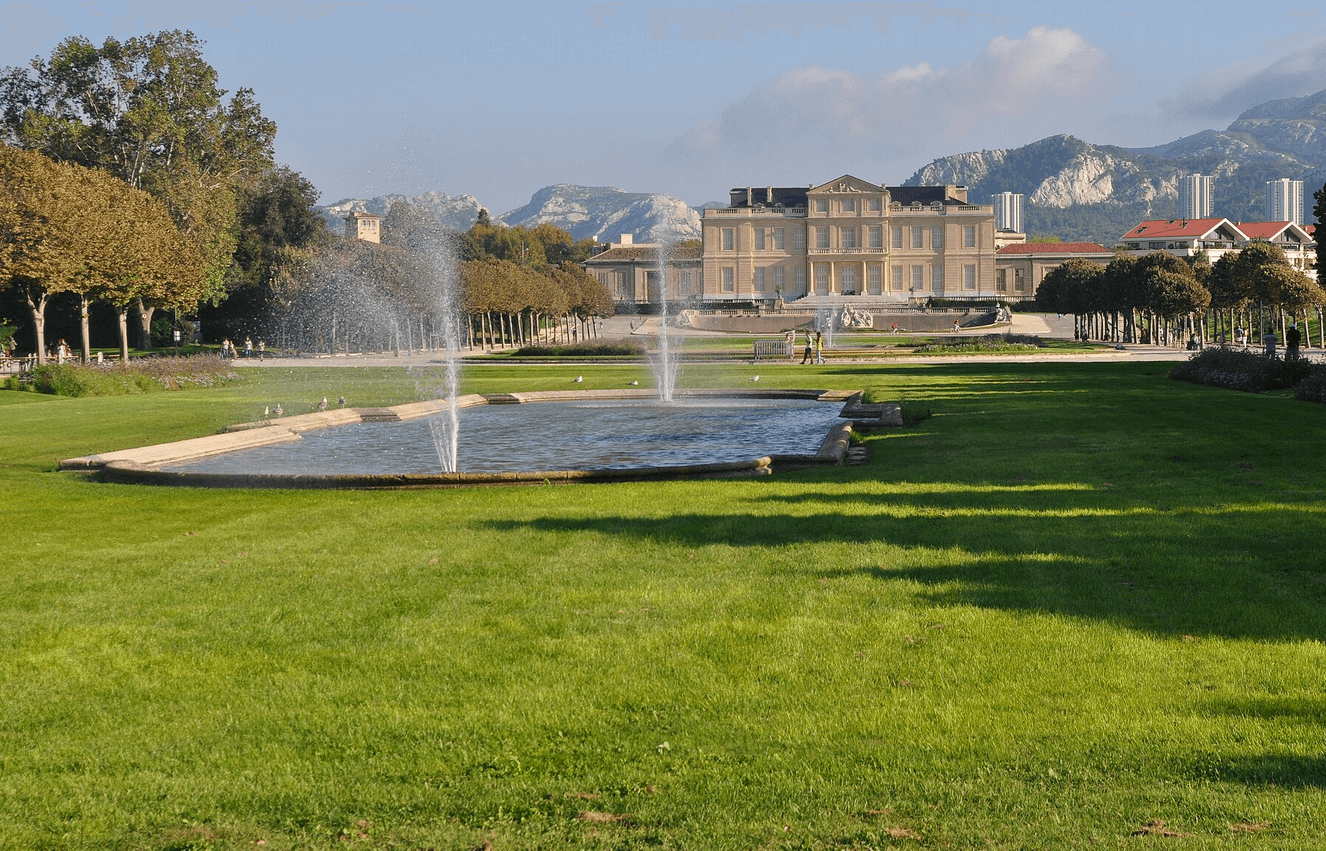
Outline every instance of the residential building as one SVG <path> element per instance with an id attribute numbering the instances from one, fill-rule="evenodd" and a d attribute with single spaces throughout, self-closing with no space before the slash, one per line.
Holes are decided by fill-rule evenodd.
<path id="1" fill-rule="evenodd" d="M 1070 259 L 1084 259 L 1106 266 L 1115 256 L 1114 252 L 1097 243 L 1076 242 L 1072 243 L 1020 243 L 1003 246 L 996 252 L 995 291 L 1000 300 L 1015 301 L 1032 299 L 1044 278 L 1050 271 Z"/>
<path id="2" fill-rule="evenodd" d="M 1304 225 L 1304 181 L 1284 178 L 1266 182 L 1266 217 L 1268 222 L 1289 222 L 1300 226 Z"/>
<path id="3" fill-rule="evenodd" d="M 1192 174 L 1178 178 L 1178 219 L 1208 219 L 1212 217 L 1214 181 L 1214 177 L 1198 174 Z"/>
<path id="4" fill-rule="evenodd" d="M 1024 195 L 1006 191 L 992 196 L 995 218 L 995 229 L 1000 232 L 1009 232 L 1022 233 L 1023 209 Z"/>
<path id="5" fill-rule="evenodd" d="M 1210 218 L 1191 220 L 1172 219 L 1144 221 L 1126 233 L 1120 241 L 1120 248 L 1130 254 L 1142 254 L 1154 251 L 1164 251 L 1181 257 L 1190 258 L 1203 253 L 1212 264 L 1226 253 L 1238 250 L 1251 241 L 1271 242 L 1281 247 L 1294 267 L 1315 277 L 1315 241 L 1310 231 L 1291 222 L 1236 223 L 1225 219 Z"/>
<path id="6" fill-rule="evenodd" d="M 706 209 L 702 219 L 703 299 L 707 302 L 791 302 L 802 298 L 867 301 L 879 305 L 920 304 L 932 298 L 985 300 L 994 297 L 995 235 L 993 207 L 969 204 L 965 186 L 891 187 L 845 175 L 830 182 L 805 188 L 753 187 L 732 189 L 728 207 Z"/>

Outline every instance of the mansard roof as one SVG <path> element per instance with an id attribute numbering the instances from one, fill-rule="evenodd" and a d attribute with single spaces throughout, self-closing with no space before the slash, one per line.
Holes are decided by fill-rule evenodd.
<path id="1" fill-rule="evenodd" d="M 783 207 L 803 207 L 807 205 L 809 191 L 803 187 L 735 187 L 730 190 L 731 204 L 732 208 L 747 208 L 755 206 L 773 207 L 779 205 Z M 749 191 L 749 204 L 746 197 Z M 768 198 L 772 194 L 772 201 Z"/>
<path id="2" fill-rule="evenodd" d="M 893 186 L 885 187 L 890 194 L 892 203 L 897 203 L 903 206 L 910 206 L 916 203 L 928 206 L 936 202 L 947 205 L 966 205 L 965 201 L 950 196 L 948 191 L 949 187 L 942 185 L 935 186 Z"/>

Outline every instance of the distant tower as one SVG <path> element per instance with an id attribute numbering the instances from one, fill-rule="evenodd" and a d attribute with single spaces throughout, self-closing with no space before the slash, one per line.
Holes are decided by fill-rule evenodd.
<path id="1" fill-rule="evenodd" d="M 1304 196 L 1303 181 L 1286 178 L 1266 182 L 1266 215 L 1269 222 L 1291 222 L 1300 226 L 1304 224 Z"/>
<path id="2" fill-rule="evenodd" d="M 1214 177 L 1198 174 L 1192 174 L 1178 178 L 1178 217 L 1184 219 L 1204 219 L 1212 217 L 1212 203 L 1214 183 Z"/>
<path id="3" fill-rule="evenodd" d="M 995 216 L 995 230 L 1004 231 L 1022 232 L 1023 195 L 1006 191 L 993 196 L 993 201 Z"/>
<path id="4" fill-rule="evenodd" d="M 352 239 L 356 238 L 369 242 L 380 243 L 380 229 L 381 218 L 375 215 L 363 212 L 352 212 L 346 219 L 346 229 L 345 236 Z"/>

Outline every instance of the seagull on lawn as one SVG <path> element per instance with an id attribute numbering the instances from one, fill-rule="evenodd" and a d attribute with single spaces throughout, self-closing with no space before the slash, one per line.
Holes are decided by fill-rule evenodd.
<path id="1" fill-rule="evenodd" d="M 639 384 L 638 380 L 633 380 L 629 382 L 628 383 L 629 386 L 638 386 Z"/>
<path id="2" fill-rule="evenodd" d="M 755 375 L 749 379 L 750 381 L 755 382 L 759 381 L 760 377 L 759 374 Z"/>
<path id="3" fill-rule="evenodd" d="M 573 379 L 572 380 L 573 383 L 580 383 L 584 380 L 582 375 L 579 375 Z"/>
<path id="4" fill-rule="evenodd" d="M 339 407 L 345 407 L 347 403 L 345 396 L 340 396 L 338 401 Z"/>
<path id="5" fill-rule="evenodd" d="M 324 395 L 319 402 L 316 407 L 319 412 L 325 411 L 328 406 L 328 399 Z"/>

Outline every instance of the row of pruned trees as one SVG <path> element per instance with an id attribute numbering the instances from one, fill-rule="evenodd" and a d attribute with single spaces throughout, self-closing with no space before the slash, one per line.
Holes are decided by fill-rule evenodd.
<path id="1" fill-rule="evenodd" d="M 382 245 L 347 238 L 301 253 L 298 261 L 284 267 L 274 284 L 272 340 L 281 347 L 334 352 L 338 351 L 438 349 L 444 345 L 448 321 L 460 323 L 454 338 L 461 346 L 491 348 L 587 339 L 597 333 L 597 318 L 611 314 L 612 302 L 606 287 L 573 263 L 540 266 L 487 257 L 464 261 L 462 236 L 446 231 L 434 220 L 399 201 L 384 220 Z"/>
<path id="2" fill-rule="evenodd" d="M 39 363 L 46 357 L 45 314 L 51 296 L 65 291 L 77 297 L 80 307 L 83 360 L 90 350 L 89 305 L 99 301 L 113 305 L 119 317 L 120 358 L 127 361 L 129 354 L 128 314 L 131 306 L 147 302 L 167 306 L 196 304 L 207 288 L 205 261 L 197 246 L 178 230 L 165 203 L 101 170 L 53 161 L 39 154 L 0 145 L 0 277 L 17 290 L 31 311 Z"/>
<path id="3" fill-rule="evenodd" d="M 1261 328 L 1273 322 L 1283 326 L 1286 317 L 1305 316 L 1326 304 L 1326 292 L 1310 277 L 1292 267 L 1281 249 L 1269 243 L 1253 242 L 1239 251 L 1226 253 L 1213 266 L 1200 257 L 1193 263 L 1161 251 L 1139 256 L 1121 255 L 1105 266 L 1085 260 L 1070 260 L 1048 273 L 1037 289 L 1037 303 L 1044 309 L 1075 315 L 1077 338 L 1169 344 L 1194 334 L 1206 340 L 1230 333 L 1234 327 Z"/>

